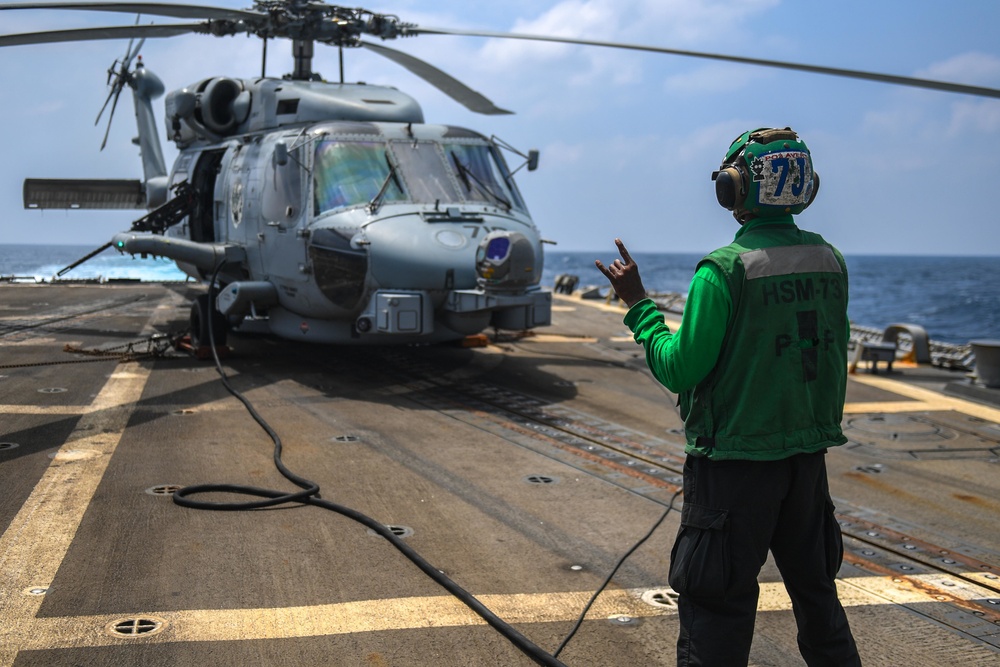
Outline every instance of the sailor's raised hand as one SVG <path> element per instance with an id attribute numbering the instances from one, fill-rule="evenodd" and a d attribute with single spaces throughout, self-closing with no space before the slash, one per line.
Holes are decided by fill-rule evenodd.
<path id="1" fill-rule="evenodd" d="M 616 238 L 615 241 L 622 259 L 615 259 L 609 266 L 605 266 L 600 260 L 595 260 L 595 265 L 605 276 L 620 299 L 629 307 L 646 297 L 646 292 L 641 280 L 638 268 L 621 239 Z"/>

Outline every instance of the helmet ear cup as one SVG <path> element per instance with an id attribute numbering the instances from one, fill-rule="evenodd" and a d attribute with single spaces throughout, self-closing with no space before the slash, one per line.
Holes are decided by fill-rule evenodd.
<path id="1" fill-rule="evenodd" d="M 804 209 L 809 207 L 815 199 L 819 189 L 820 185 L 820 178 L 817 172 L 812 172 L 812 189 L 809 198 L 802 208 Z"/>
<path id="2" fill-rule="evenodd" d="M 728 210 L 733 210 L 744 203 L 746 196 L 746 192 L 743 175 L 739 169 L 730 166 L 721 169 L 713 175 L 715 180 L 716 194 L 719 204 Z"/>

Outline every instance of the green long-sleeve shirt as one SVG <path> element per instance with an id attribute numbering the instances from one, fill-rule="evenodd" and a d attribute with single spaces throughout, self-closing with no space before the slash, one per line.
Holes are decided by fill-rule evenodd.
<path id="1" fill-rule="evenodd" d="M 655 377 L 671 391 L 678 393 L 692 388 L 708 375 L 717 362 L 729 323 L 733 305 L 729 289 L 718 267 L 705 261 L 697 270 L 691 281 L 681 324 L 676 332 L 671 332 L 652 300 L 646 299 L 633 304 L 623 320 L 634 334 L 634 339 L 645 347 L 647 365 Z M 735 239 L 761 225 L 785 224 L 795 227 L 792 215 L 777 218 L 763 218 L 751 220 L 740 227 L 736 234 Z"/>
<path id="2" fill-rule="evenodd" d="M 676 332 L 671 332 L 653 301 L 647 298 L 635 303 L 625 315 L 624 322 L 634 334 L 634 340 L 645 347 L 647 365 L 656 379 L 673 392 L 678 393 L 692 388 L 705 378 L 717 362 L 730 317 L 732 301 L 724 279 L 715 265 L 705 262 L 697 270 L 691 281 L 681 323 Z"/>

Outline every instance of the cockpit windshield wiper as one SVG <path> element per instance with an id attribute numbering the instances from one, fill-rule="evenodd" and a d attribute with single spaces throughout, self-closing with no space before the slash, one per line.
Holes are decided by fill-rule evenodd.
<path id="1" fill-rule="evenodd" d="M 461 162 L 456 153 L 451 153 L 452 159 L 467 191 L 471 191 L 473 187 L 479 192 L 496 201 L 509 212 L 512 207 L 511 203 L 506 199 L 500 195 L 494 192 L 475 175 L 466 165 Z"/>
<path id="2" fill-rule="evenodd" d="M 398 189 L 402 192 L 402 187 L 399 181 L 396 166 L 389 157 L 388 150 L 384 154 L 389 171 L 379 190 L 376 194 L 370 201 L 367 207 L 369 214 L 374 214 L 379 209 L 388 189 L 390 182 L 395 182 Z"/>

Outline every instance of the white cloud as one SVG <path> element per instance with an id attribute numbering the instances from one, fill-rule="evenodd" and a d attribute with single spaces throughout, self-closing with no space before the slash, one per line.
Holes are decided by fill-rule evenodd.
<path id="1" fill-rule="evenodd" d="M 947 130 L 947 135 L 951 138 L 965 137 L 973 140 L 986 134 L 996 134 L 1000 129 L 1000 100 L 986 100 L 982 101 L 965 101 L 957 102 L 952 105 L 952 114 Z"/>
<path id="2" fill-rule="evenodd" d="M 992 54 L 971 52 L 960 54 L 943 61 L 931 65 L 925 69 L 917 72 L 916 77 L 935 80 L 950 81 L 971 85 L 994 86 L 1000 84 L 1000 58 Z"/>
<path id="3" fill-rule="evenodd" d="M 745 18 L 773 7 L 779 0 L 753 0 L 734 4 L 720 0 L 564 0 L 536 18 L 517 20 L 510 32 L 682 48 L 696 46 L 708 39 L 712 43 L 723 43 L 728 36 L 736 32 Z M 572 58 L 574 70 L 571 81 L 580 85 L 600 79 L 621 83 L 633 83 L 641 79 L 640 64 L 656 58 L 673 58 L 598 48 L 587 49 L 558 43 L 492 39 L 480 51 L 481 60 L 495 71 L 507 69 L 529 70 L 543 63 L 549 68 L 555 62 Z M 580 62 L 588 62 L 589 68 L 582 67 Z"/>

